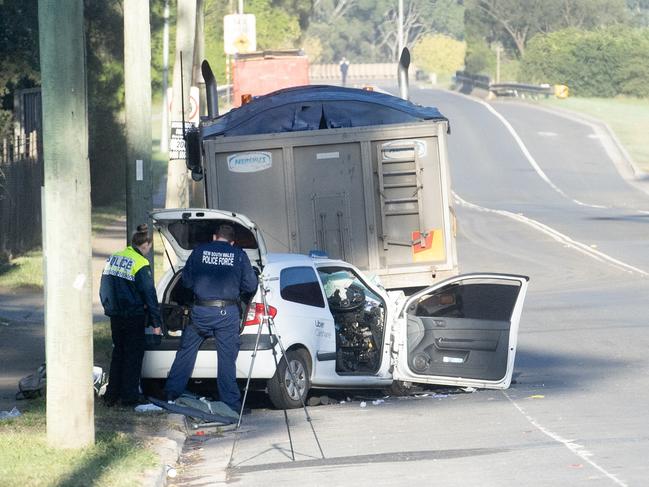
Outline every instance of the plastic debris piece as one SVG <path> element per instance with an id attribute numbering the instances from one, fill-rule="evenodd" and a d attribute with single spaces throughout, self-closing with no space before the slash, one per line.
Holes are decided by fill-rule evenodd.
<path id="1" fill-rule="evenodd" d="M 538 395 L 539 394 L 535 395 L 532 395 L 527 398 L 529 399 L 542 399 L 546 396 L 542 395 Z"/>
<path id="2" fill-rule="evenodd" d="M 360 404 L 361 409 L 362 408 L 365 408 L 367 405 L 368 404 L 364 401 L 363 400 Z"/>
<path id="3" fill-rule="evenodd" d="M 21 412 L 15 407 L 13 407 L 11 411 L 0 411 L 0 420 L 10 419 L 16 417 L 21 416 Z"/>
<path id="4" fill-rule="evenodd" d="M 431 397 L 433 398 L 440 399 L 449 397 L 449 395 L 447 394 L 433 394 Z"/>
<path id="5" fill-rule="evenodd" d="M 167 477 L 171 478 L 175 478 L 177 476 L 177 472 L 175 468 L 169 465 L 166 465 L 166 473 Z"/>
<path id="6" fill-rule="evenodd" d="M 147 404 L 143 404 L 139 405 L 134 408 L 136 412 L 142 412 L 140 413 L 149 412 L 158 412 L 163 411 L 163 408 L 162 408 L 151 403 Z"/>
<path id="7" fill-rule="evenodd" d="M 379 404 L 386 402 L 382 399 L 378 399 L 373 401 L 372 400 L 372 404 L 376 406 L 377 405 L 381 405 Z"/>
<path id="8" fill-rule="evenodd" d="M 477 389 L 473 387 L 466 387 L 462 389 L 462 390 L 469 393 L 472 393 L 477 391 Z"/>

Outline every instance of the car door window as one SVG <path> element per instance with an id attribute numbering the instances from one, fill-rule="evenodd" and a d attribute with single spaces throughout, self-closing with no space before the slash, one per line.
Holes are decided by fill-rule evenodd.
<path id="1" fill-rule="evenodd" d="M 283 269 L 280 274 L 280 294 L 283 299 L 288 301 L 321 308 L 325 307 L 322 291 L 314 269 L 310 267 L 294 267 Z"/>

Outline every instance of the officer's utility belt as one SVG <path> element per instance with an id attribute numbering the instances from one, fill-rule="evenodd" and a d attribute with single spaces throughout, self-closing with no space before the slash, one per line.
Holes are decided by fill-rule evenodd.
<path id="1" fill-rule="evenodd" d="M 238 304 L 238 300 L 196 300 L 194 304 L 199 306 L 216 307 L 225 307 L 230 305 L 234 305 Z"/>

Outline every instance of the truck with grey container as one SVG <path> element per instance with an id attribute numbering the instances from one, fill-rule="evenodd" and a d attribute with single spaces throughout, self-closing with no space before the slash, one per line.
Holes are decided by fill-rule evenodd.
<path id="1" fill-rule="evenodd" d="M 315 249 L 323 251 L 331 258 L 342 259 L 379 278 L 386 289 L 398 289 L 422 287 L 458 273 L 455 237 L 455 220 L 450 193 L 450 173 L 446 147 L 449 122 L 436 108 L 424 107 L 379 91 L 331 86 L 306 86 L 285 89 L 257 98 L 218 117 L 215 80 L 209 71 L 204 74 L 207 88 L 208 114 L 198 131 L 187 134 L 188 166 L 195 180 L 203 179 L 206 207 L 246 214 L 258 225 L 271 252 L 308 253 Z"/>

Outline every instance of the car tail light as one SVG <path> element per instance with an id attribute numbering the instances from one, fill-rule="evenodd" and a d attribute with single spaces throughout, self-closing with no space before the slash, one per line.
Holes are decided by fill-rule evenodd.
<path id="1" fill-rule="evenodd" d="M 260 325 L 263 321 L 264 307 L 263 303 L 257 303 L 253 302 L 248 305 L 246 317 L 244 322 L 244 326 Z M 275 307 L 268 305 L 268 314 L 273 318 L 277 315 L 277 310 Z"/>

